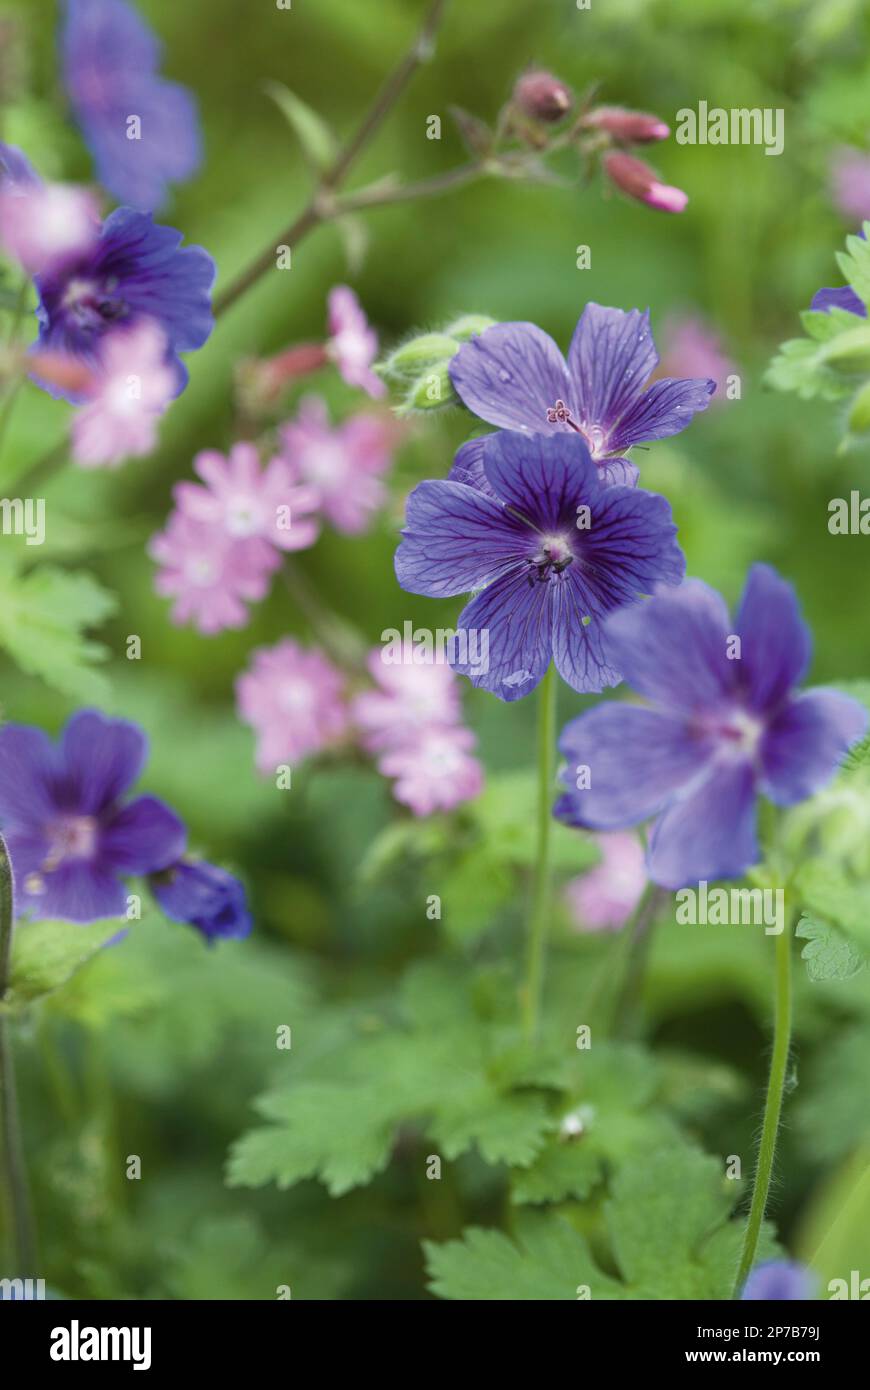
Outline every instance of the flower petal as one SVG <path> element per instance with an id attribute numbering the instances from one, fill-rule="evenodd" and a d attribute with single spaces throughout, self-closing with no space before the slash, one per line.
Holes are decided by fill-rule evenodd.
<path id="1" fill-rule="evenodd" d="M 108 917 L 120 917 L 126 913 L 126 889 L 109 867 L 98 862 L 80 859 L 64 861 L 56 870 L 41 875 L 42 890 L 37 893 L 19 892 L 19 908 L 31 918 L 57 920 L 84 923 Z"/>
<path id="2" fill-rule="evenodd" d="M 530 693 L 542 678 L 550 661 L 552 646 L 552 585 L 531 578 L 525 565 L 499 577 L 464 608 L 457 621 L 457 631 L 474 631 L 475 638 L 467 637 L 468 653 L 487 654 L 481 661 L 451 662 L 454 670 L 469 677 L 473 685 L 487 689 L 509 703 Z"/>
<path id="3" fill-rule="evenodd" d="M 579 692 L 596 692 L 619 683 L 622 675 L 609 663 L 601 620 L 589 620 L 589 595 L 573 567 L 553 582 L 553 656 L 558 671 L 567 684 Z"/>
<path id="4" fill-rule="evenodd" d="M 577 324 L 568 353 L 568 364 L 573 383 L 574 402 L 579 424 L 599 426 L 608 433 L 641 396 L 646 382 L 659 360 L 650 326 L 649 311 L 641 312 L 635 309 L 627 312 L 590 302 L 586 306 Z"/>
<path id="5" fill-rule="evenodd" d="M 560 780 L 566 789 L 556 806 L 554 815 L 568 824 L 606 830 L 623 828 L 641 823 L 658 812 L 675 791 L 693 780 L 709 756 L 709 747 L 690 733 L 683 721 L 640 706 L 611 702 L 599 705 L 575 718 L 563 729 L 558 748 L 568 765 Z M 581 769 L 588 769 L 588 786 L 577 787 Z"/>
<path id="6" fill-rule="evenodd" d="M 99 860 L 117 870 L 132 874 L 143 874 L 160 871 L 180 858 L 184 851 L 186 842 L 186 832 L 184 824 L 173 810 L 162 801 L 152 796 L 142 796 L 121 809 L 101 831 L 98 852 Z"/>
<path id="7" fill-rule="evenodd" d="M 624 414 L 608 437 L 608 449 L 621 451 L 639 443 L 666 438 L 678 433 L 688 426 L 696 413 L 706 409 L 717 385 L 712 379 L 692 378 L 683 380 L 667 379 L 656 381 L 644 395 Z"/>
<path id="8" fill-rule="evenodd" d="M 830 780 L 850 746 L 865 734 L 868 723 L 868 712 L 855 700 L 835 690 L 822 688 L 809 691 L 787 702 L 766 730 L 760 750 L 765 777 L 763 788 L 772 801 L 781 805 L 789 805 L 816 793 Z"/>
<path id="9" fill-rule="evenodd" d="M 717 593 L 699 580 L 689 579 L 675 589 L 662 591 L 646 602 L 622 609 L 607 619 L 606 638 L 609 657 L 635 691 L 668 710 L 686 713 L 715 710 L 730 698 L 738 679 L 740 662 L 727 660 L 730 619 L 725 603 Z"/>
<path id="10" fill-rule="evenodd" d="M 824 288 L 817 291 L 811 302 L 811 310 L 826 312 L 835 307 L 840 308 L 861 317 L 867 317 L 867 307 L 854 291 L 848 286 L 834 288 Z"/>
<path id="11" fill-rule="evenodd" d="M 809 665 L 812 647 L 810 631 L 802 618 L 795 590 L 768 565 L 756 564 L 750 569 L 734 629 L 741 639 L 740 673 L 750 708 L 760 712 L 773 712 L 792 688 L 801 682 Z"/>
<path id="12" fill-rule="evenodd" d="M 552 433 L 565 427 L 548 423 L 547 411 L 560 398 L 571 407 L 571 384 L 563 356 L 551 338 L 533 323 L 511 322 L 492 326 L 462 346 L 449 363 L 449 372 L 454 388 L 468 409 L 478 417 L 502 428 L 532 432 Z"/>
<path id="13" fill-rule="evenodd" d="M 666 809 L 653 828 L 649 843 L 648 866 L 650 878 L 662 887 L 676 889 L 704 880 L 740 877 L 760 857 L 755 827 L 755 775 L 749 760 L 721 762 L 712 767 L 710 773 L 685 794 L 679 797 Z"/>
<path id="14" fill-rule="evenodd" d="M 576 569 L 589 600 L 588 613 L 600 614 L 636 600 L 640 594 L 652 592 L 659 584 L 678 585 L 685 574 L 685 557 L 676 539 L 677 531 L 668 501 L 663 497 L 639 488 L 603 487 L 591 504 L 590 528 L 579 532 L 579 557 Z"/>
<path id="15" fill-rule="evenodd" d="M 627 459 L 615 458 L 608 458 L 601 460 L 596 460 L 600 478 L 605 487 L 614 485 L 621 486 L 634 487 L 638 484 L 640 473 L 636 465 Z"/>
<path id="16" fill-rule="evenodd" d="M 467 592 L 514 565 L 518 554 L 528 548 L 529 528 L 508 515 L 498 503 L 467 485 L 446 480 L 428 480 L 418 485 L 408 497 L 404 535 L 395 555 L 395 570 L 399 584 L 410 592 L 437 597 Z"/>
<path id="17" fill-rule="evenodd" d="M 448 477 L 449 481 L 461 483 L 474 488 L 488 496 L 497 498 L 486 477 L 483 464 L 484 446 L 488 436 L 484 435 L 471 439 L 461 446 L 457 452 Z"/>
<path id="18" fill-rule="evenodd" d="M 576 433 L 566 432 L 556 435 L 530 435 L 508 431 L 499 431 L 486 437 L 483 458 L 484 473 L 491 487 L 500 500 L 520 512 L 539 529 L 546 531 L 570 527 L 576 536 L 577 504 L 593 501 L 602 490 L 597 470 L 582 439 Z"/>
<path id="19" fill-rule="evenodd" d="M 96 710 L 83 710 L 71 717 L 64 729 L 61 741 L 61 757 L 64 765 L 63 796 L 66 804 L 59 809 L 73 810 L 81 814 L 96 815 L 112 804 L 140 775 L 147 756 L 148 746 L 146 736 L 140 727 L 130 722 L 108 718 Z"/>
<path id="20" fill-rule="evenodd" d="M 0 728 L 0 828 L 5 832 L 17 827 L 41 827 L 55 812 L 55 790 L 58 782 L 59 764 L 57 750 L 45 733 L 37 728 L 10 723 Z"/>

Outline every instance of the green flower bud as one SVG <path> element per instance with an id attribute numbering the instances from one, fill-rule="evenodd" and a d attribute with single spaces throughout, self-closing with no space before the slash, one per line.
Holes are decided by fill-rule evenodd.
<path id="1" fill-rule="evenodd" d="M 398 409 L 398 413 L 403 415 L 415 410 L 431 410 L 447 405 L 458 405 L 458 399 L 454 392 L 449 376 L 447 363 L 443 362 L 432 366 L 430 370 L 422 373 L 412 385 L 403 403 Z"/>
<path id="2" fill-rule="evenodd" d="M 384 363 L 384 371 L 389 374 L 400 375 L 417 375 L 424 367 L 439 365 L 450 359 L 458 350 L 459 345 L 453 336 L 446 333 L 431 332 L 409 340 L 396 349 Z"/>
<path id="3" fill-rule="evenodd" d="M 461 343 L 466 341 L 474 335 L 483 333 L 486 329 L 495 325 L 498 321 L 485 315 L 472 315 L 462 316 L 444 329 L 445 334 Z"/>

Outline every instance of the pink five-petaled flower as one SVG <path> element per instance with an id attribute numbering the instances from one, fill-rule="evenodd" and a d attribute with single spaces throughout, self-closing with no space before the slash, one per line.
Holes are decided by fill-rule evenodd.
<path id="1" fill-rule="evenodd" d="M 146 455 L 154 447 L 157 436 L 157 422 L 177 392 L 177 374 L 167 360 L 167 338 L 159 326 L 151 320 L 142 320 L 129 329 L 119 329 L 105 336 L 100 348 L 98 369 L 93 373 L 86 391 L 87 403 L 77 412 L 72 425 L 72 452 L 74 460 L 84 467 L 117 466 L 127 457 Z"/>
<path id="2" fill-rule="evenodd" d="M 391 420 L 374 413 L 357 413 L 333 429 L 330 424 L 326 404 L 318 397 L 306 397 L 301 403 L 297 418 L 282 426 L 281 435 L 284 452 L 296 475 L 316 493 L 322 511 L 336 529 L 346 534 L 358 534 L 364 531 L 371 514 L 383 505 L 386 495 L 381 476 L 390 468 L 396 427 Z"/>
<path id="3" fill-rule="evenodd" d="M 192 621 L 203 635 L 212 635 L 224 629 L 244 627 L 248 617 L 246 603 L 262 599 L 267 592 L 270 573 L 280 565 L 279 553 L 265 541 L 255 541 L 255 546 L 240 544 L 220 528 L 200 522 L 176 510 L 170 516 L 165 530 L 150 540 L 148 552 L 162 567 L 155 578 L 155 589 L 159 595 L 173 598 L 172 621 L 179 626 Z"/>
<path id="4" fill-rule="evenodd" d="M 262 648 L 254 652 L 250 666 L 236 681 L 237 710 L 241 718 L 252 726 L 257 736 L 256 765 L 264 775 L 273 774 L 280 765 L 293 762 L 323 749 L 341 739 L 350 724 L 343 692 L 344 676 L 318 649 L 306 650 L 289 637 L 268 648 Z"/>
<path id="5" fill-rule="evenodd" d="M 383 753 L 378 762 L 378 770 L 384 775 L 395 779 L 393 793 L 397 800 L 411 809 L 416 816 L 423 817 L 439 810 L 449 810 L 457 805 L 478 795 L 484 785 L 481 764 L 469 754 L 476 741 L 471 731 L 463 727 L 426 726 L 412 741 Z"/>
<path id="6" fill-rule="evenodd" d="M 626 831 L 594 836 L 602 855 L 601 861 L 587 873 L 569 881 L 565 889 L 565 899 L 579 929 L 589 931 L 616 930 L 623 926 L 639 903 L 647 883 L 643 848 L 637 836 Z"/>
<path id="7" fill-rule="evenodd" d="M 238 544 L 253 563 L 257 564 L 265 543 L 284 551 L 295 551 L 312 545 L 318 536 L 319 526 L 313 515 L 319 501 L 313 488 L 295 485 L 288 462 L 278 456 L 262 468 L 256 447 L 250 443 L 241 442 L 234 445 L 226 457 L 214 450 L 200 452 L 194 459 L 194 469 L 205 486 L 183 481 L 174 488 L 174 497 L 179 511 L 193 520 L 218 529 Z"/>
<path id="8" fill-rule="evenodd" d="M 355 293 L 348 286 L 337 286 L 331 290 L 328 299 L 329 329 L 330 337 L 326 347 L 327 354 L 337 367 L 340 374 L 349 385 L 363 389 L 372 397 L 379 398 L 385 395 L 386 387 L 372 370 L 378 349 L 378 340 Z"/>
<path id="9" fill-rule="evenodd" d="M 387 662 L 388 649 L 380 647 L 373 650 L 368 659 L 368 668 L 378 688 L 359 693 L 352 702 L 353 719 L 361 732 L 361 740 L 368 753 L 407 746 L 426 728 L 456 726 L 462 716 L 458 679 L 449 664 L 430 662 L 422 664 L 413 662 L 413 650 L 406 645 L 402 650 L 402 661 Z"/>

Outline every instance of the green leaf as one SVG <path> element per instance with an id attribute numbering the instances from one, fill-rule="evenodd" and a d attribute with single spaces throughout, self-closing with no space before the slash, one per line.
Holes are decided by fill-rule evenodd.
<path id="1" fill-rule="evenodd" d="M 798 893 L 813 917 L 831 921 L 839 927 L 865 952 L 870 952 L 870 883 L 853 880 L 837 865 L 816 859 L 808 862 L 797 875 L 796 882 Z"/>
<path id="2" fill-rule="evenodd" d="M 88 573 L 62 570 L 46 564 L 25 574 L 16 573 L 11 557 L 7 557 L 0 565 L 0 644 L 26 673 L 40 677 L 50 686 L 77 701 L 103 703 L 108 701 L 109 687 L 107 678 L 93 669 L 94 663 L 105 660 L 108 654 L 106 647 L 85 639 L 85 630 L 103 622 L 116 608 L 116 599 Z"/>
<path id="3" fill-rule="evenodd" d="M 785 341 L 768 367 L 764 380 L 778 391 L 794 393 L 804 400 L 816 398 L 831 401 L 846 397 L 853 389 L 852 385 L 824 363 L 818 343 L 806 338 Z"/>
<path id="4" fill-rule="evenodd" d="M 449 1299 L 577 1299 L 584 1284 L 591 1298 L 646 1300 L 718 1300 L 730 1297 L 743 1234 L 742 1223 L 729 1219 L 740 1188 L 725 1178 L 722 1161 L 680 1143 L 642 1156 L 619 1171 L 604 1210 L 611 1255 L 621 1277 L 615 1280 L 598 1269 L 583 1238 L 555 1214 L 525 1216 L 518 1221 L 516 1241 L 496 1232 L 470 1229 L 460 1241 L 425 1246 L 432 1292 Z M 762 1240 L 762 1259 L 772 1253 L 773 1244 L 767 1231 Z"/>
<path id="5" fill-rule="evenodd" d="M 518 1224 L 516 1242 L 498 1231 L 469 1228 L 462 1239 L 444 1244 L 423 1243 L 432 1292 L 444 1299 L 476 1301 L 575 1301 L 578 1296 L 578 1286 L 588 1286 L 593 1298 L 615 1299 L 624 1296 L 618 1283 L 600 1272 L 595 1266 L 584 1238 L 560 1218 L 526 1214 Z"/>
<path id="6" fill-rule="evenodd" d="M 343 1052 L 339 1078 L 300 1080 L 262 1097 L 256 1107 L 269 1123 L 242 1137 L 232 1149 L 227 1176 L 231 1185 L 260 1186 L 272 1180 L 285 1187 L 308 1177 L 318 1177 L 335 1196 L 367 1181 L 387 1164 L 398 1128 L 416 1123 L 445 1159 L 452 1160 L 476 1147 L 487 1163 L 521 1165 L 532 1162 L 554 1125 L 547 1097 L 529 1087 L 514 1087 L 511 1069 L 503 1060 L 519 1042 L 514 999 L 509 997 L 512 1023 L 494 1027 L 501 1010 L 501 992 L 486 975 L 470 976 L 466 966 L 423 965 L 412 968 L 401 987 L 400 1024 L 348 1043 Z"/>
<path id="7" fill-rule="evenodd" d="M 131 924 L 125 919 L 107 919 L 86 925 L 58 921 L 19 922 L 14 930 L 10 986 L 3 1003 L 15 1008 L 26 1005 L 64 985 L 75 973 L 111 939 Z"/>
<path id="8" fill-rule="evenodd" d="M 849 979 L 861 971 L 866 963 L 866 957 L 849 941 L 827 922 L 804 915 L 800 919 L 796 931 L 796 936 L 808 942 L 800 954 L 806 963 L 808 976 L 812 981 Z"/>
<path id="9" fill-rule="evenodd" d="M 305 102 L 279 81 L 269 80 L 264 85 L 264 89 L 281 111 L 296 134 L 305 157 L 312 170 L 319 173 L 327 169 L 334 160 L 338 151 L 337 140 L 324 119 Z"/>
<path id="10" fill-rule="evenodd" d="M 866 239 L 870 232 L 870 222 L 865 222 L 863 228 L 864 236 L 850 235 L 846 241 L 847 253 L 838 253 L 837 261 L 848 283 L 865 305 L 870 306 L 870 242 Z"/>

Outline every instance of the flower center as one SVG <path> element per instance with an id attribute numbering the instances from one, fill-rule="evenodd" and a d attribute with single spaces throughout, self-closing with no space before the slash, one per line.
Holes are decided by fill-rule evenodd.
<path id="1" fill-rule="evenodd" d="M 709 731 L 717 738 L 726 757 L 735 761 L 755 757 L 761 740 L 765 731 L 765 724 L 761 719 L 742 709 L 735 709 L 727 713 L 720 722 L 716 722 Z"/>
<path id="2" fill-rule="evenodd" d="M 541 536 L 538 548 L 529 561 L 530 570 L 535 570 L 538 581 L 546 581 L 552 576 L 557 576 L 570 566 L 576 557 L 567 539 L 560 535 Z M 529 582 L 534 583 L 534 578 L 530 571 Z"/>
<path id="3" fill-rule="evenodd" d="M 592 458 L 598 460 L 605 456 L 607 436 L 606 432 L 601 426 L 584 422 L 582 426 L 574 420 L 570 410 L 562 400 L 558 399 L 553 406 L 548 408 L 546 412 L 547 421 L 551 424 L 555 423 L 564 424 L 582 436 L 587 444 Z"/>
<path id="4" fill-rule="evenodd" d="M 241 494 L 230 499 L 227 506 L 226 521 L 227 529 L 231 535 L 241 538 L 245 538 L 259 533 L 262 528 L 262 509 L 253 497 Z"/>
<path id="5" fill-rule="evenodd" d="M 101 282 L 73 277 L 67 286 L 60 305 L 81 331 L 94 334 L 100 332 L 110 324 L 126 317 L 128 311 L 125 303 L 113 293 L 117 288 L 117 280 Z"/>
<path id="6" fill-rule="evenodd" d="M 91 858 L 96 851 L 98 832 L 98 823 L 95 817 L 71 815 L 60 818 L 49 827 L 49 852 L 42 865 L 44 872 L 51 872 L 60 866 L 65 860 Z"/>

